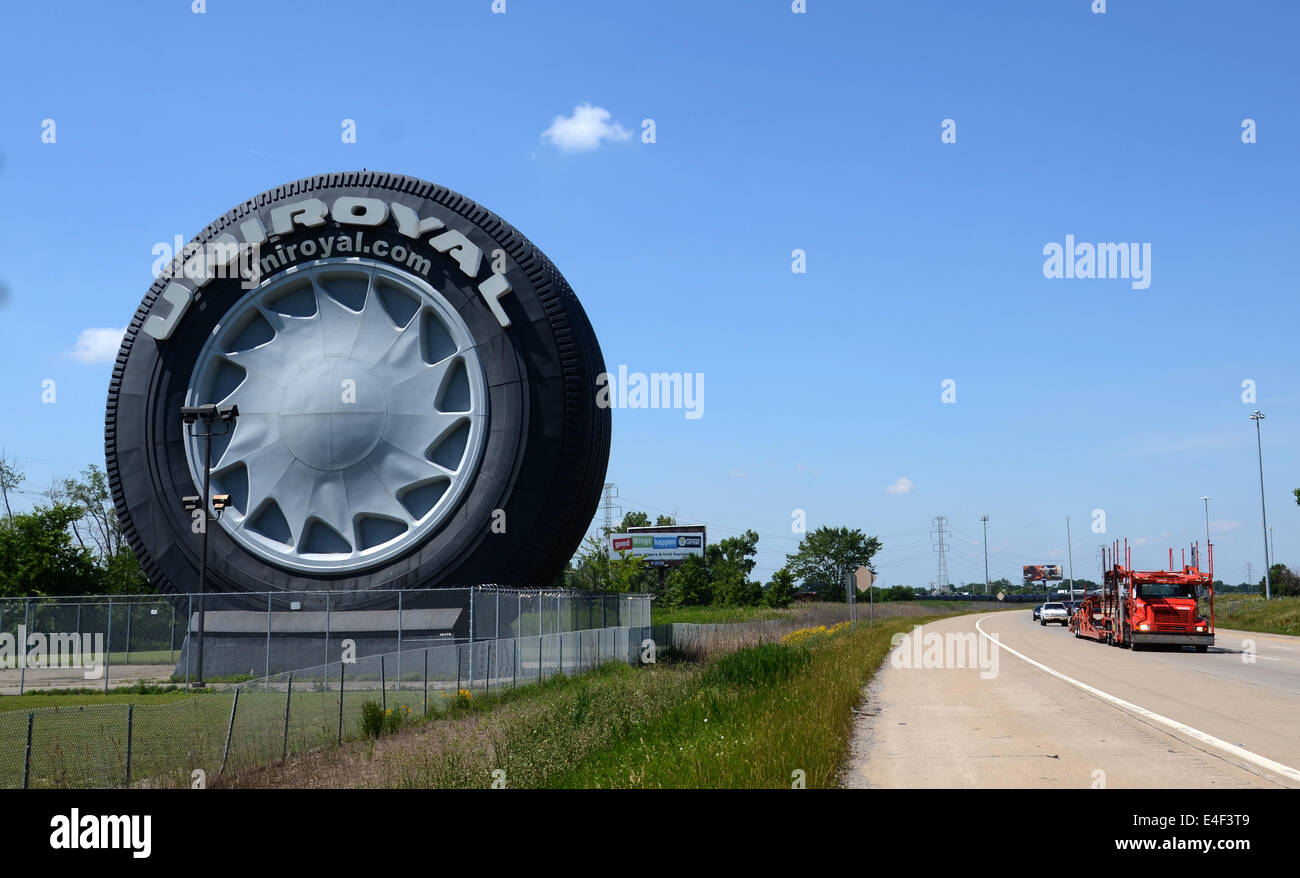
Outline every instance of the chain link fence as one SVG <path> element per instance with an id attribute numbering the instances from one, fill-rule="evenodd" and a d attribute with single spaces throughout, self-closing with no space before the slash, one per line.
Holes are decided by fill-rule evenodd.
<path id="1" fill-rule="evenodd" d="M 277 592 L 237 594 L 0 598 L 0 695 L 55 688 L 111 688 L 145 682 L 239 681 L 341 660 L 344 648 L 357 658 L 418 648 L 522 636 L 538 636 L 598 628 L 650 624 L 648 595 L 478 588 L 353 592 Z M 200 606 L 203 610 L 203 667 L 200 675 L 198 651 Z M 5 635 L 13 647 L 5 651 Z"/>
<path id="2" fill-rule="evenodd" d="M 457 643 L 428 638 L 418 626 L 395 650 L 368 654 L 348 652 L 346 626 L 329 634 L 338 659 L 260 677 L 217 691 L 182 696 L 165 703 L 84 704 L 5 711 L 0 699 L 0 788 L 179 787 L 210 783 L 225 773 L 258 767 L 362 737 L 362 705 L 374 701 L 385 716 L 395 710 L 401 720 L 440 715 L 457 702 L 567 674 L 579 673 L 609 661 L 636 662 L 641 635 L 650 623 L 650 599 L 644 595 L 609 595 L 479 588 L 464 591 L 465 641 Z M 275 606 L 267 616 L 270 634 L 261 644 L 271 657 L 300 655 L 288 631 L 277 637 L 278 612 L 302 612 Z M 445 601 L 402 592 L 400 615 L 405 623 L 420 618 L 417 614 Z M 76 613 L 76 606 L 54 604 L 59 612 Z M 363 612 L 389 612 L 368 603 Z M 352 619 L 363 627 L 374 624 L 374 619 Z M 46 618 L 31 612 L 27 620 Z"/>

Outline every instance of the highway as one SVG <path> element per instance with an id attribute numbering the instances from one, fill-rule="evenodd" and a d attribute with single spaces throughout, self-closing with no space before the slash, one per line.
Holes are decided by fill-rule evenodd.
<path id="1" fill-rule="evenodd" d="M 881 788 L 1245 788 L 1300 788 L 1300 638 L 1220 629 L 1211 651 L 1129 651 L 1078 638 L 1060 626 L 1041 627 L 1026 609 L 960 616 L 926 626 L 923 635 L 956 635 L 961 642 L 984 641 L 987 664 L 984 673 L 973 667 L 898 667 L 891 656 L 868 689 L 866 703 L 856 720 L 845 786 Z"/>

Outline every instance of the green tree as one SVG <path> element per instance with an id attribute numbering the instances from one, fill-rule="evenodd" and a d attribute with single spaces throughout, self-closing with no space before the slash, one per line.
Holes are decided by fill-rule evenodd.
<path id="1" fill-rule="evenodd" d="M 713 602 L 714 594 L 708 566 L 702 556 L 690 555 L 682 564 L 667 575 L 662 599 L 667 607 L 708 605 Z"/>
<path id="2" fill-rule="evenodd" d="M 711 568 L 723 560 L 737 564 L 747 578 L 751 574 L 756 564 L 756 555 L 759 536 L 754 530 L 747 530 L 739 536 L 726 538 L 706 547 L 705 554 L 706 560 Z"/>
<path id="3" fill-rule="evenodd" d="M 1269 569 L 1270 590 L 1274 596 L 1300 596 L 1300 575 L 1282 563 L 1274 563 Z M 1259 583 L 1259 591 L 1263 590 L 1263 577 Z"/>
<path id="4" fill-rule="evenodd" d="M 11 462 L 0 452 L 0 496 L 3 500 L 6 519 L 12 518 L 12 511 L 10 503 L 10 493 L 16 491 L 25 479 L 25 474 L 19 469 L 16 461 Z"/>
<path id="5" fill-rule="evenodd" d="M 565 586 L 581 590 L 604 592 L 653 592 L 657 585 L 657 573 L 647 570 L 644 565 L 644 557 L 625 552 L 611 554 L 601 540 L 589 536 L 584 542 L 581 552 L 565 573 Z"/>
<path id="6" fill-rule="evenodd" d="M 114 554 L 100 560 L 102 587 L 102 594 L 148 594 L 156 591 L 145 574 L 135 554 L 129 546 L 123 545 Z"/>
<path id="7" fill-rule="evenodd" d="M 709 573 L 713 588 L 713 603 L 717 605 L 730 606 L 755 606 L 762 602 L 763 596 L 761 583 L 749 580 L 741 562 L 727 558 L 722 558 L 710 567 Z"/>
<path id="8" fill-rule="evenodd" d="M 39 506 L 31 512 L 13 515 L 0 525 L 0 596 L 33 596 L 101 593 L 103 577 L 90 550 L 74 543 L 69 527 L 81 516 L 81 510 L 74 506 L 56 504 L 50 507 Z"/>
<path id="9" fill-rule="evenodd" d="M 861 566 L 866 566 L 874 572 L 870 562 L 882 545 L 877 537 L 868 537 L 859 530 L 844 527 L 836 528 L 824 526 L 803 536 L 796 552 L 787 556 L 788 567 L 805 585 L 815 586 L 820 595 L 828 600 L 845 601 L 845 576 Z"/>
<path id="10" fill-rule="evenodd" d="M 614 555 L 609 561 L 609 581 L 605 590 L 622 593 L 644 591 L 647 579 L 643 556 L 635 555 L 630 552 L 621 552 Z"/>
<path id="11" fill-rule="evenodd" d="M 618 533 L 627 533 L 630 527 L 645 527 L 650 526 L 651 522 L 647 513 L 639 511 L 632 511 L 625 514 L 622 520 L 616 525 L 609 529 L 607 534 Z"/>
<path id="12" fill-rule="evenodd" d="M 784 567 L 773 573 L 772 578 L 764 592 L 764 598 L 768 606 L 776 608 L 788 607 L 793 601 L 796 591 L 796 584 L 794 574 Z"/>
<path id="13" fill-rule="evenodd" d="M 655 526 L 676 526 L 678 523 L 674 516 L 661 514 L 656 517 Z"/>
<path id="14" fill-rule="evenodd" d="M 105 472 L 93 464 L 82 470 L 79 478 L 65 478 L 58 487 L 49 492 L 52 500 L 75 506 L 82 510 L 82 517 L 72 525 L 74 534 L 82 545 L 86 545 L 79 531 L 84 529 L 91 548 L 102 558 L 114 556 L 126 545 L 125 536 L 120 526 L 112 500 Z"/>

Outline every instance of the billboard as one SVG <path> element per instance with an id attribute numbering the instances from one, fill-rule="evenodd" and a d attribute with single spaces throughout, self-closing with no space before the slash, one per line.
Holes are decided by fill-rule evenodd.
<path id="1" fill-rule="evenodd" d="M 1059 581 L 1063 579 L 1061 567 L 1057 564 L 1047 564 L 1043 565 L 1023 565 L 1023 579 L 1025 583 L 1040 581 Z"/>
<path id="2" fill-rule="evenodd" d="M 696 532 L 669 531 L 669 532 L 614 534 L 609 537 L 610 553 L 630 554 L 641 557 L 650 565 L 658 565 L 675 562 L 679 563 L 692 555 L 704 556 L 705 534 Z"/>

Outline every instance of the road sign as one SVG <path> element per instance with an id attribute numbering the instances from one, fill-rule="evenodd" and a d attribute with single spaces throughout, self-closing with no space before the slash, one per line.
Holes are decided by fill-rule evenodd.
<path id="1" fill-rule="evenodd" d="M 867 592 L 873 585 L 876 575 L 865 566 L 860 566 L 854 573 L 854 578 L 858 592 Z"/>

